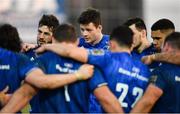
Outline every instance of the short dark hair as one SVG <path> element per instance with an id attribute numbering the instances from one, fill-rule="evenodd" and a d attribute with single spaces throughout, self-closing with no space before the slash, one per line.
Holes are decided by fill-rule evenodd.
<path id="1" fill-rule="evenodd" d="M 165 30 L 170 29 L 175 30 L 175 28 L 174 24 L 171 20 L 167 19 L 161 19 L 157 21 L 152 25 L 151 29 L 152 31 L 161 30 Z"/>
<path id="2" fill-rule="evenodd" d="M 55 16 L 50 14 L 49 15 L 45 15 L 45 13 L 41 18 L 39 22 L 38 27 L 44 26 L 44 25 L 49 27 L 52 31 L 53 32 L 59 25 L 59 21 Z"/>
<path id="3" fill-rule="evenodd" d="M 11 50 L 9 51 L 20 52 L 21 48 L 21 44 L 22 42 L 20 38 L 17 30 L 16 27 L 13 26 L 9 24 L 4 24 L 0 26 L 0 47 L 6 49 Z"/>
<path id="4" fill-rule="evenodd" d="M 92 8 L 88 8 L 88 9 L 82 12 L 78 19 L 78 23 L 81 24 L 88 24 L 92 22 L 97 28 L 99 24 L 100 26 L 101 24 L 101 19 L 100 12 L 96 9 Z"/>
<path id="5" fill-rule="evenodd" d="M 73 26 L 69 24 L 62 24 L 58 26 L 54 33 L 54 38 L 59 42 L 65 42 L 63 41 L 68 42 L 75 42 L 77 40 L 77 36 L 76 31 L 74 27 L 75 26 Z"/>
<path id="6" fill-rule="evenodd" d="M 124 46 L 130 48 L 132 46 L 133 40 L 133 33 L 131 29 L 129 27 L 125 26 L 119 26 L 115 28 L 114 28 L 110 35 L 110 40 L 113 40 L 117 41 L 120 46 Z"/>
<path id="7" fill-rule="evenodd" d="M 180 50 L 180 32 L 174 32 L 170 34 L 165 38 L 164 44 L 168 42 L 173 48 Z"/>
<path id="8" fill-rule="evenodd" d="M 127 20 L 124 24 L 126 26 L 130 26 L 134 24 L 135 24 L 135 26 L 138 31 L 145 30 L 146 30 L 146 26 L 144 22 L 141 18 L 135 17 L 136 18 L 131 18 Z"/>

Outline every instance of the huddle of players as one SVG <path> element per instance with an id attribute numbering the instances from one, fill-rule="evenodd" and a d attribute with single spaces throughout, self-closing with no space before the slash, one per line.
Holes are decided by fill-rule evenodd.
<path id="1" fill-rule="evenodd" d="M 148 42 L 146 27 L 142 19 L 138 18 L 130 19 L 122 25 L 113 29 L 110 35 L 111 36 L 102 34 L 102 29 L 100 13 L 94 9 L 87 9 L 82 13 L 78 19 L 80 26 L 82 37 L 77 39 L 75 28 L 71 25 L 67 24 L 59 24 L 58 20 L 52 15 L 43 15 L 39 23 L 37 40 L 39 49 L 35 48 L 29 50 L 32 46 L 25 44 L 20 49 L 21 40 L 17 41 L 18 38 L 11 39 L 18 35 L 17 30 L 7 42 L 7 38 L 1 38 L 1 60 L 0 75 L 5 76 L 1 80 L 2 83 L 0 85 L 2 90 L 8 85 L 9 87 L 8 93 L 12 93 L 18 88 L 19 88 L 13 95 L 5 107 L 0 111 L 5 112 L 17 112 L 33 97 L 31 101 L 32 112 L 61 112 L 65 113 L 80 112 L 80 113 L 87 112 L 95 113 L 106 112 L 150 112 L 180 112 L 179 86 L 180 76 L 180 67 L 174 64 L 179 64 L 177 57 L 179 57 L 180 47 L 180 33 L 175 31 L 174 23 L 167 19 L 162 19 L 153 24 L 151 28 L 151 35 L 153 39 L 153 43 L 152 44 Z M 8 27 L 14 29 L 14 27 L 10 25 L 2 25 L 0 29 L 1 34 L 7 37 Z M 140 61 L 142 59 L 147 62 L 155 61 L 167 61 L 162 63 L 158 62 L 152 63 L 149 67 L 154 70 L 150 73 L 149 68 Z M 29 58 L 27 58 L 22 54 L 17 54 L 9 51 L 20 52 L 21 49 Z M 89 65 L 81 65 L 84 63 L 93 64 L 95 68 Z M 34 51 L 39 52 L 45 52 L 39 56 Z M 20 87 L 21 81 L 25 79 L 25 83 Z M 5 98 L 9 98 L 8 94 L 4 94 L 2 93 Z M 157 53 L 161 51 L 162 44 L 163 46 L 162 53 Z M 16 74 L 16 77 L 12 81 L 12 77 Z M 14 42 L 13 44 L 9 44 L 9 42 Z M 43 75 L 48 74 L 47 77 Z M 20 98 L 21 103 L 18 102 Z"/>

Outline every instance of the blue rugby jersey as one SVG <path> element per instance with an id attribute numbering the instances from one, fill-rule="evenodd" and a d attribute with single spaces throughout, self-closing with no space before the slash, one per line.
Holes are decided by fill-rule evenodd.
<path id="1" fill-rule="evenodd" d="M 9 86 L 9 90 L 8 93 L 13 93 L 16 89 L 20 87 L 22 80 L 26 79 L 25 78 L 28 74 L 30 72 L 34 69 L 37 68 L 25 55 L 17 53 L 14 53 L 10 51 L 0 48 L 0 90 L 4 89 L 7 86 Z"/>
<path id="2" fill-rule="evenodd" d="M 115 95 L 119 100 L 125 112 L 127 113 L 130 111 L 137 101 L 143 94 L 148 84 L 148 80 L 150 75 L 149 68 L 139 61 L 133 60 L 130 54 L 126 53 L 127 52 L 118 53 L 114 53 L 102 50 L 97 50 L 93 49 L 95 50 L 89 50 L 88 63 L 96 66 L 100 68 L 105 76 L 105 80 L 108 82 L 108 86 Z M 100 108 L 96 106 L 96 104 L 93 102 L 94 103 L 90 105 L 90 112 L 94 112 L 98 113 L 99 112 L 104 112 L 98 109 Z M 97 110 L 96 111 L 96 107 L 97 107 Z"/>
<path id="3" fill-rule="evenodd" d="M 160 68 L 155 69 L 152 73 L 153 82 L 152 83 L 163 91 L 163 95 L 160 98 L 156 103 L 152 110 L 152 112 L 161 113 L 180 113 L 180 66 L 172 64 L 164 63 L 159 67 Z"/>
<path id="4" fill-rule="evenodd" d="M 108 50 L 109 48 L 109 42 L 110 36 L 108 35 L 103 35 L 103 37 L 100 42 L 94 45 L 90 44 L 85 42 L 84 38 L 82 37 L 79 38 L 79 45 L 77 46 L 86 48 L 91 49 L 95 48 L 99 49 L 103 49 Z"/>
<path id="5" fill-rule="evenodd" d="M 95 69 L 95 70 L 94 74 L 92 78 L 86 81 L 79 81 L 60 88 L 59 89 L 51 90 L 42 90 L 39 94 L 39 102 L 40 112 L 53 113 L 83 113 L 88 112 L 89 104 L 89 96 L 97 87 L 107 83 L 104 80 L 101 73 L 98 69 Z M 36 61 L 43 70 L 48 74 L 57 74 L 73 73 L 78 70 L 78 68 L 83 64 L 81 63 L 68 58 L 60 57 L 60 56 L 56 54 L 51 52 L 46 52 L 48 53 L 45 53 L 36 60 Z"/>

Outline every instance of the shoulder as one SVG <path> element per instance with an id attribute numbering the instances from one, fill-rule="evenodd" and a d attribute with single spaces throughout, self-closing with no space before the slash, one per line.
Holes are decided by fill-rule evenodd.
<path id="1" fill-rule="evenodd" d="M 107 50 L 101 49 L 89 49 L 88 52 L 89 56 L 90 55 L 100 56 L 111 55 L 111 52 Z"/>

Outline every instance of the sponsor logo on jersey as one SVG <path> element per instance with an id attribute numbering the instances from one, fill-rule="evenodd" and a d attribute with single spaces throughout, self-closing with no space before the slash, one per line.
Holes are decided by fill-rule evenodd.
<path id="1" fill-rule="evenodd" d="M 136 72 L 132 72 L 123 68 L 119 68 L 118 72 L 122 74 L 136 78 L 143 81 L 148 82 L 148 78 L 145 77 Z M 136 68 L 136 70 L 137 70 L 137 69 Z"/>
<path id="2" fill-rule="evenodd" d="M 64 67 L 62 67 L 58 64 L 56 64 L 55 68 L 56 66 L 56 68 L 59 72 L 68 73 L 73 73 L 77 71 L 77 70 L 72 69 Z"/>
<path id="3" fill-rule="evenodd" d="M 10 65 L 0 65 L 0 70 L 10 70 Z"/>
<path id="4" fill-rule="evenodd" d="M 180 77 L 179 76 L 175 76 L 175 81 L 180 82 Z"/>

